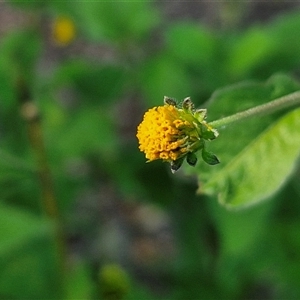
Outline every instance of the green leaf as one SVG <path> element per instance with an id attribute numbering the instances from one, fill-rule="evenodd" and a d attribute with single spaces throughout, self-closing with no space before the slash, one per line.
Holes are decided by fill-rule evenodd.
<path id="1" fill-rule="evenodd" d="M 213 64 L 213 60 L 216 54 L 217 46 L 216 39 L 214 35 L 206 28 L 197 23 L 182 22 L 174 24 L 168 28 L 165 34 L 166 44 L 170 52 L 176 59 L 189 65 L 198 68 L 209 67 Z"/>
<path id="2" fill-rule="evenodd" d="M 256 241 L 263 236 L 266 230 L 273 208 L 277 205 L 276 201 L 266 201 L 258 206 L 253 206 L 246 210 L 235 211 L 229 210 L 219 205 L 216 201 L 212 201 L 208 198 L 206 202 L 209 209 L 209 214 L 213 219 L 220 237 L 220 257 L 227 259 L 233 258 L 237 261 L 242 257 L 249 255 L 257 246 Z"/>
<path id="3" fill-rule="evenodd" d="M 111 101 L 116 98 L 122 91 L 122 89 L 126 80 L 126 73 L 123 68 L 111 65 L 96 65 L 80 60 L 73 60 L 67 62 L 59 67 L 53 77 L 51 82 L 46 84 L 48 89 L 59 88 L 73 88 L 78 96 L 85 102 L 89 101 L 97 104 L 101 103 L 102 105 L 111 104 Z"/>
<path id="4" fill-rule="evenodd" d="M 66 299 L 90 299 L 92 294 L 93 288 L 93 283 L 90 275 L 89 270 L 85 264 L 81 262 L 80 262 L 73 266 L 72 267 L 70 274 L 69 273 L 67 277 L 66 292 Z"/>
<path id="5" fill-rule="evenodd" d="M 10 5 L 15 6 L 22 9 L 35 10 L 39 10 L 45 7 L 45 3 L 47 6 L 48 2 L 47 0 L 40 0 L 42 1 L 36 0 L 29 0 L 19 1 L 9 0 Z"/>
<path id="6" fill-rule="evenodd" d="M 69 118 L 64 123 L 59 130 L 57 127 L 55 131 L 47 133 L 49 138 L 49 143 L 51 143 L 51 148 L 49 151 L 55 150 L 59 156 L 61 154 L 67 157 L 77 157 L 82 155 L 86 155 L 97 152 L 104 154 L 108 158 L 114 155 L 114 149 L 116 149 L 117 141 L 113 121 L 109 115 L 107 115 L 106 111 L 99 109 L 97 110 L 92 107 L 81 110 L 69 116 Z"/>
<path id="7" fill-rule="evenodd" d="M 200 187 L 204 187 L 208 182 L 212 182 L 216 178 L 222 178 L 217 175 L 225 169 L 248 149 L 260 136 L 268 127 L 270 128 L 275 125 L 279 118 L 285 114 L 287 110 L 276 113 L 257 118 L 253 117 L 232 125 L 218 129 L 219 133 L 219 137 L 212 141 L 206 143 L 210 150 L 217 155 L 221 163 L 212 167 L 200 160 L 195 168 L 189 168 L 183 167 L 186 173 L 198 175 Z M 273 76 L 264 83 L 251 81 L 239 83 L 216 91 L 207 104 L 207 116 L 210 121 L 225 117 L 233 114 L 264 103 L 296 91 L 300 89 L 300 85 L 293 79 L 282 74 L 278 74 Z M 219 187 L 217 183 L 210 187 L 210 193 L 216 195 L 226 189 L 235 189 L 235 182 L 232 177 L 227 183 L 228 186 Z M 271 157 L 264 163 L 276 166 L 280 159 L 273 161 L 274 157 Z M 232 173 L 237 177 L 237 186 L 243 174 Z M 263 173 L 259 175 L 268 178 L 269 174 Z M 252 203 L 257 195 L 253 194 Z M 247 175 L 250 179 L 250 174 Z"/>
<path id="8" fill-rule="evenodd" d="M 181 69 L 189 74 L 189 83 L 192 88 L 188 93 L 181 97 L 198 95 L 194 100 L 202 101 L 204 99 L 199 98 L 199 94 L 204 98 L 210 95 L 211 92 L 219 86 L 223 86 L 228 80 L 228 76 L 224 75 L 223 67 L 225 54 L 227 50 L 224 43 L 222 43 L 215 31 L 196 22 L 185 21 L 183 22 L 177 22 L 170 25 L 166 28 L 164 36 L 166 45 L 165 48 L 168 58 L 175 61 L 177 65 L 181 67 Z M 179 80 L 177 84 L 181 84 Z"/>
<path id="9" fill-rule="evenodd" d="M 32 211 L 40 212 L 40 204 L 37 202 L 40 196 L 40 192 L 39 188 L 37 184 L 36 169 L 33 163 L 31 158 L 23 156 L 23 157 L 18 156 L 9 151 L 4 149 L 4 145 L 2 143 L 0 151 L 0 198 L 8 203 L 16 205 L 21 205 L 28 208 Z"/>
<path id="10" fill-rule="evenodd" d="M 243 32 L 241 37 L 234 43 L 232 49 L 229 54 L 227 65 L 230 74 L 236 78 L 243 76 L 250 73 L 255 67 L 263 62 L 266 58 L 270 56 L 270 52 L 273 48 L 274 44 L 274 39 L 272 35 L 270 35 L 264 30 L 262 28 L 254 27 L 247 32 Z"/>
<path id="11" fill-rule="evenodd" d="M 0 204 L 0 225 L 1 229 L 0 242 L 0 292 L 1 298 L 10 299 L 59 299 L 61 296 L 59 287 L 57 262 L 54 251 L 53 236 L 53 227 L 50 222 L 20 210 Z"/>
<path id="12" fill-rule="evenodd" d="M 214 193 L 218 191 L 220 202 L 229 207 L 236 207 L 247 206 L 268 198 L 279 190 L 293 171 L 298 155 L 299 157 L 300 141 L 299 129 L 300 127 L 300 109 L 297 109 L 282 117 L 279 121 L 272 125 L 264 132 L 260 135 L 246 148 L 222 169 L 203 185 L 201 186 L 200 191 L 207 193 Z"/>
<path id="13" fill-rule="evenodd" d="M 175 96 L 179 99 L 182 99 L 189 95 L 191 90 L 191 86 L 188 74 L 176 61 L 171 59 L 166 55 L 159 55 L 161 56 L 154 57 L 143 65 L 140 72 L 140 84 L 142 88 L 144 96 L 147 100 L 147 105 L 151 106 L 160 105 L 163 103 L 163 98 L 165 94 L 171 97 Z"/>
<path id="14" fill-rule="evenodd" d="M 214 92 L 207 104 L 207 116 L 208 122 L 219 119 L 250 108 L 267 102 L 298 90 L 300 85 L 291 78 L 282 74 L 278 74 L 273 76 L 264 83 L 260 82 L 250 81 L 243 82 L 220 89 Z M 219 157 L 222 163 L 212 168 L 204 164 L 199 161 L 195 170 L 199 175 L 201 181 L 205 181 L 221 169 L 238 154 L 254 139 L 261 133 L 280 116 L 285 112 L 280 112 L 257 118 L 254 117 L 239 123 L 219 129 L 219 136 L 211 142 L 206 142 L 209 149 Z M 194 172 L 191 168 L 188 172 Z"/>
<path id="15" fill-rule="evenodd" d="M 42 48 L 41 40 L 38 32 L 32 29 L 24 29 L 26 30 L 12 32 L 3 39 L 0 49 L 1 59 L 0 57 L 0 62 L 3 61 L 10 67 L 11 72 L 10 76 L 15 75 L 14 76 L 20 72 L 24 78 L 31 82 L 35 77 L 33 71 L 39 54 Z"/>
<path id="16" fill-rule="evenodd" d="M 17 31 L 11 32 L 3 37 L 1 40 L 0 51 L 0 118 L 5 120 L 12 111 L 16 112 L 17 99 L 16 97 L 18 92 L 16 88 L 17 78 L 21 75 L 23 79 L 35 85 L 35 77 L 34 70 L 37 59 L 41 49 L 41 41 L 37 31 L 26 29 L 28 30 Z M 11 119 L 9 121 L 11 125 Z"/>
<path id="17" fill-rule="evenodd" d="M 1 119 L 5 118 L 5 113 L 7 114 L 8 109 L 11 109 L 11 107 L 16 106 L 16 92 L 13 71 L 11 67 L 11 63 L 10 63 L 5 55 L 4 57 L 0 51 L 0 105 L 0 109 Z"/>
<path id="18" fill-rule="evenodd" d="M 115 43 L 122 43 L 135 42 L 148 36 L 151 31 L 159 22 L 159 16 L 158 12 L 152 4 L 146 1 L 131 2 L 129 1 L 96 1 L 83 3 L 79 2 L 71 3 L 60 3 L 64 1 L 61 1 L 57 3 L 50 3 L 53 7 L 55 6 L 62 14 L 64 10 L 67 14 L 71 11 L 76 23 L 86 37 L 96 41 L 107 41 Z"/>
<path id="19" fill-rule="evenodd" d="M 272 22 L 268 27 L 266 31 L 268 36 L 272 36 L 274 40 L 274 44 L 272 48 L 268 57 L 257 71 L 261 71 L 266 66 L 271 72 L 277 70 L 288 71 L 293 70 L 299 68 L 300 58 L 300 42 L 298 38 L 299 29 L 300 23 L 300 15 L 299 11 L 295 11 L 287 14 L 281 15 Z M 285 45 L 289 45 L 288 47 Z"/>

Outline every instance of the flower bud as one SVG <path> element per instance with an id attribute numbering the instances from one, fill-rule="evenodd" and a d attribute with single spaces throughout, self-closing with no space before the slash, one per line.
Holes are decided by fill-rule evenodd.
<path id="1" fill-rule="evenodd" d="M 206 117 L 206 109 L 201 109 L 195 110 L 194 105 L 189 97 L 185 98 L 182 104 L 182 108 L 177 107 L 175 100 L 168 97 L 164 97 L 165 106 L 160 106 L 149 109 L 145 114 L 142 122 L 138 125 L 137 136 L 139 143 L 139 147 L 140 151 L 144 152 L 148 161 L 159 159 L 170 163 L 172 172 L 177 171 L 181 166 L 185 158 L 189 164 L 194 167 L 197 162 L 196 152 L 205 148 L 205 141 L 215 139 L 218 135 L 217 131 L 204 121 Z M 212 164 L 217 161 L 210 156 L 204 154 L 204 160 Z"/>

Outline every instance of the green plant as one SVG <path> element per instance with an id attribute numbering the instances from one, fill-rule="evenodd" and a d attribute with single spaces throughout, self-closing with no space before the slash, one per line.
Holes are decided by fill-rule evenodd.
<path id="1" fill-rule="evenodd" d="M 169 21 L 152 2 L 96 1 L 83 3 L 60 1 L 13 1 L 3 4 L 12 13 L 21 14 L 25 21 L 13 31 L 6 31 L 1 35 L 0 58 L 0 298 L 7 299 L 226 299 L 246 299 L 266 296 L 270 299 L 296 299 L 300 298 L 299 181 L 299 109 L 285 104 L 298 103 L 300 86 L 297 79 L 300 65 L 299 12 L 288 13 L 263 25 L 255 24 L 243 29 L 229 27 L 224 31 L 191 21 Z M 190 147 L 178 155 L 177 170 L 185 157 L 193 167 L 183 164 L 179 171 L 172 175 L 168 165 L 155 161 L 146 165 L 137 145 L 136 131 L 146 108 L 160 105 L 163 95 L 173 95 L 181 99 L 190 94 L 194 107 L 188 99 L 179 107 L 182 116 L 197 124 L 193 128 L 176 131 L 180 136 L 191 134 L 191 138 L 184 141 Z M 53 28 L 60 16 L 66 19 L 69 32 L 61 45 L 56 43 Z M 194 156 L 201 151 L 208 162 L 218 162 L 211 152 L 218 156 L 220 163 L 212 166 Z M 270 110 L 271 114 L 248 118 L 242 117 Z M 205 135 L 205 143 L 195 143 L 199 132 Z M 168 105 L 175 106 L 174 100 L 166 99 Z"/>

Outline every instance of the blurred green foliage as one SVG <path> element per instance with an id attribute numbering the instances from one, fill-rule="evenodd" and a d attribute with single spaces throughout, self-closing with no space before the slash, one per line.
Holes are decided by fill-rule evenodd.
<path id="1" fill-rule="evenodd" d="M 221 165 L 211 167 L 200 163 L 195 168 L 187 167 L 173 176 L 162 162 L 146 164 L 143 156 L 138 150 L 135 132 L 145 109 L 161 104 L 165 95 L 182 99 L 189 95 L 197 105 L 207 107 L 209 121 L 258 105 L 299 90 L 300 46 L 299 32 L 300 15 L 298 11 L 282 16 L 264 25 L 255 24 L 246 28 L 214 29 L 194 21 L 168 21 L 152 1 L 102 1 L 84 2 L 48 1 L 11 1 L 10 6 L 29 17 L 25 27 L 7 32 L 1 37 L 0 56 L 0 299 L 276 299 L 299 299 L 300 261 L 299 216 L 300 212 L 299 157 L 299 109 L 278 113 L 220 130 L 220 137 L 208 146 L 220 157 Z M 56 247 L 58 221 L 45 215 L 41 181 L 42 168 L 28 133 L 30 125 L 21 115 L 24 99 L 35 103 L 40 112 L 38 123 L 41 127 L 50 169 L 67 245 L 67 254 L 65 270 L 59 265 L 59 251 Z M 52 22 L 60 15 L 69 17 L 74 23 L 77 33 L 74 41 L 64 47 L 56 46 L 51 36 Z M 173 246 L 162 250 L 159 243 L 153 245 L 152 230 L 159 222 L 171 226 Z M 115 273 L 109 279 L 109 289 L 114 289 L 114 276 L 118 277 L 116 281 L 127 292 L 103 292 L 103 280 L 98 275 L 109 265 L 116 266 Z M 153 205 L 158 209 L 146 211 L 141 219 L 149 225 L 146 230 L 136 230 L 138 208 Z M 243 210 L 231 211 L 218 203 L 217 196 L 222 204 L 233 206 L 256 204 Z M 210 195 L 195 194 L 199 190 Z M 157 234 L 166 229 L 163 224 Z"/>

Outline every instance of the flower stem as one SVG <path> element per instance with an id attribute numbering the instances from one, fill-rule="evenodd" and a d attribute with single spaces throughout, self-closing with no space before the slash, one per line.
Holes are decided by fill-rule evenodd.
<path id="1" fill-rule="evenodd" d="M 63 294 L 63 284 L 65 275 L 66 261 L 66 244 L 62 221 L 59 211 L 57 201 L 54 190 L 52 178 L 46 152 L 46 150 L 43 139 L 41 119 L 38 109 L 31 99 L 31 96 L 27 85 L 21 77 L 17 82 L 18 98 L 21 108 L 21 114 L 27 125 L 28 136 L 30 145 L 36 160 L 37 168 L 37 173 L 40 183 L 42 208 L 45 215 L 54 222 L 55 228 L 55 246 L 57 253 L 58 264 L 59 268 L 60 284 L 61 291 Z"/>
<path id="2" fill-rule="evenodd" d="M 300 91 L 292 93 L 262 105 L 257 106 L 246 110 L 221 119 L 210 122 L 209 125 L 216 129 L 230 124 L 239 121 L 243 120 L 250 117 L 266 115 L 277 111 L 300 103 Z"/>

